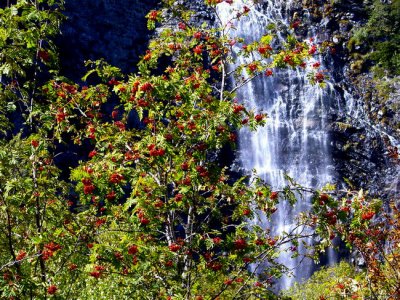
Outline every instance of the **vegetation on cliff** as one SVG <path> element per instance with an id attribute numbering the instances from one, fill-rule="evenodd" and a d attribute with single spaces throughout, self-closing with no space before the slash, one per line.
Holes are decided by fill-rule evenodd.
<path id="1" fill-rule="evenodd" d="M 357 46 L 362 48 L 365 53 L 363 57 L 364 60 L 370 60 L 374 63 L 372 69 L 377 77 L 389 76 L 390 77 L 400 75 L 400 1 L 396 0 L 387 3 L 379 0 L 375 0 L 367 5 L 368 18 L 366 23 L 362 26 L 353 30 L 351 38 L 348 43 L 348 47 L 351 52 Z"/>
<path id="2" fill-rule="evenodd" d="M 321 192 L 304 188 L 288 177 L 288 186 L 280 191 L 274 191 L 256 175 L 238 179 L 230 175 L 229 168 L 216 159 L 224 146 L 235 146 L 237 129 L 247 126 L 254 131 L 266 122 L 266 114 L 246 108 L 234 92 L 257 76 L 274 76 L 274 68 L 305 68 L 308 58 L 324 51 L 311 41 L 302 42 L 289 35 L 287 43 L 279 50 L 273 48 L 274 34 L 266 32 L 259 42 L 241 46 L 240 54 L 253 59 L 228 73 L 227 64 L 235 61 L 231 46 L 242 43 L 241 37 L 234 37 L 234 22 L 247 16 L 253 5 L 232 9 L 232 20 L 216 27 L 206 23 L 200 26 L 193 19 L 193 12 L 175 1 L 165 0 L 163 6 L 147 15 L 149 28 L 163 25 L 138 64 L 138 73 L 126 74 L 103 61 L 87 61 L 88 72 L 81 83 L 72 82 L 59 73 L 58 54 L 53 41 L 60 29 L 62 0 L 19 0 L 0 8 L 0 106 L 2 111 L 0 153 L 0 297 L 6 299 L 262 299 L 278 297 L 271 292 L 275 280 L 290 271 L 275 259 L 283 251 L 318 259 L 318 255 L 337 235 L 362 252 L 368 265 L 366 278 L 371 282 L 370 291 L 375 294 L 385 285 L 394 296 L 399 291 L 390 278 L 382 280 L 387 265 L 380 262 L 383 244 L 398 248 L 397 222 L 392 224 L 394 231 L 388 230 L 376 216 L 382 209 L 381 201 L 350 191 L 336 193 L 330 184 Z M 276 236 L 251 221 L 262 213 L 270 217 L 276 212 L 278 203 L 286 201 L 293 205 L 300 193 L 313 193 L 312 208 L 300 215 L 294 228 Z M 64 150 L 82 152 L 82 159 L 77 163 L 61 167 L 54 162 Z M 325 76 L 317 64 L 309 75 L 310 81 L 323 87 Z M 299 254 L 299 246 L 310 236 L 320 241 L 314 245 L 305 245 L 310 252 Z M 233 0 L 206 0 L 208 7 L 215 12 L 217 3 L 232 4 Z M 236 77 L 236 86 L 229 86 L 226 79 L 231 75 Z M 385 257 L 397 261 L 394 250 Z M 396 264 L 389 264 L 395 271 L 399 270 Z"/>

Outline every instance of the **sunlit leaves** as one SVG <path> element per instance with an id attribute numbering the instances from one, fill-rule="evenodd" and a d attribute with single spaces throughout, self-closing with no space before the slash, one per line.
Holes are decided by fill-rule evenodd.
<path id="1" fill-rule="evenodd" d="M 57 53 L 49 41 L 51 36 L 58 31 L 58 14 L 29 5 L 21 0 L 14 10 L 1 11 L 1 16 L 16 26 L 7 26 L 2 18 L 0 40 L 4 47 L 15 47 L 3 59 L 1 69 L 5 79 L 1 100 L 5 107 L 21 109 L 26 127 L 24 134 L 4 143 L 6 151 L 0 152 L 0 183 L 2 214 L 2 241 L 13 244 L 14 248 L 2 244 L 1 262 L 15 261 L 7 271 L 13 276 L 19 272 L 24 275 L 21 285 L 29 286 L 34 296 L 43 298 L 45 293 L 56 294 L 62 297 L 89 297 L 95 288 L 103 295 L 123 295 L 134 299 L 145 294 L 151 299 L 170 296 L 187 297 L 198 295 L 236 297 L 265 292 L 286 268 L 275 261 L 286 243 L 297 247 L 300 236 L 291 232 L 276 236 L 250 221 L 263 213 L 272 218 L 280 201 L 296 204 L 295 191 L 302 188 L 288 177 L 289 185 L 282 191 L 274 191 L 256 175 L 237 179 L 219 159 L 222 149 L 236 146 L 236 132 L 243 126 L 255 130 L 269 120 L 264 113 L 247 109 L 241 99 L 235 100 L 235 91 L 272 67 L 298 67 L 314 50 L 290 37 L 285 49 L 273 50 L 273 35 L 264 35 L 260 41 L 242 46 L 241 53 L 251 59 L 232 73 L 242 78 L 235 87 L 228 86 L 228 62 L 234 62 L 233 46 L 244 41 L 240 36 L 233 41 L 224 28 L 212 27 L 205 23 L 198 28 L 192 18 L 194 13 L 174 1 L 164 1 L 165 6 L 147 14 L 150 29 L 168 16 L 167 22 L 149 44 L 149 49 L 141 58 L 137 74 L 127 75 L 102 60 L 85 62 L 89 72 L 82 78 L 84 84 L 76 84 L 61 77 L 52 78 L 45 84 L 30 76 L 40 73 L 50 77 L 57 73 L 57 69 L 52 70 Z M 53 162 L 64 152 L 79 152 L 79 161 L 69 163 L 60 171 Z M 267 265 L 265 278 L 260 278 L 247 270 L 250 263 Z M 23 262 L 21 271 L 15 256 L 34 255 Z M 24 46 L 17 49 L 18 44 L 6 43 L 11 35 Z M 236 19 L 249 13 L 250 7 L 243 7 Z M 305 215 L 297 226 L 309 225 Z M 55 5 L 54 1 L 38 1 L 42 4 Z M 326 205 L 338 207 L 332 199 Z M 212 8 L 220 1 L 209 1 Z M 10 225 L 16 236 L 8 234 Z M 24 287 L 18 290 L 22 293 L 29 289 Z"/>

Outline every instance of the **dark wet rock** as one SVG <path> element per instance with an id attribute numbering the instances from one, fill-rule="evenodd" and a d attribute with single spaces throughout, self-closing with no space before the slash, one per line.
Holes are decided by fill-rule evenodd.
<path id="1" fill-rule="evenodd" d="M 147 29 L 145 15 L 152 9 L 156 8 L 157 0 L 151 0 L 142 1 L 136 0 L 99 0 L 95 1 L 83 0 L 66 0 L 65 9 L 65 14 L 67 18 L 62 27 L 62 35 L 58 42 L 61 54 L 61 63 L 63 72 L 66 76 L 76 80 L 80 78 L 85 73 L 84 60 L 95 60 L 103 58 L 111 64 L 121 68 L 125 72 L 133 71 L 140 55 L 142 55 L 146 49 L 150 33 Z"/>

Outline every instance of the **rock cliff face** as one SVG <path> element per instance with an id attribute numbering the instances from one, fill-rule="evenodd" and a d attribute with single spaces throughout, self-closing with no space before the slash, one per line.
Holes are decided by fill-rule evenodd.
<path id="1" fill-rule="evenodd" d="M 363 188 L 367 190 L 373 195 L 387 200 L 397 198 L 400 194 L 400 162 L 396 156 L 397 148 L 400 142 L 399 116 L 400 98 L 398 92 L 399 78 L 390 79 L 385 77 L 381 82 L 387 87 L 379 87 L 368 67 L 368 62 L 363 64 L 361 58 L 368 50 L 361 45 L 351 49 L 347 46 L 351 37 L 350 29 L 366 22 L 366 12 L 361 1 L 351 0 L 345 5 L 334 5 L 328 19 L 327 27 L 332 42 L 338 45 L 340 50 L 336 56 L 335 62 L 332 66 L 335 70 L 335 80 L 339 89 L 343 91 L 343 97 L 346 110 L 346 115 L 339 115 L 332 125 L 332 130 L 335 142 L 334 155 L 338 172 L 344 178 L 355 184 L 356 188 Z"/>
<path id="2" fill-rule="evenodd" d="M 302 24 L 297 30 L 297 34 L 304 37 L 309 36 L 314 32 L 318 40 L 323 42 L 333 50 L 324 54 L 326 63 L 330 70 L 335 89 L 342 98 L 337 102 L 342 106 L 341 110 L 332 110 L 329 115 L 333 157 L 338 180 L 343 182 L 345 177 L 357 188 L 363 188 L 378 196 L 392 197 L 400 193 L 400 169 L 394 148 L 400 139 L 400 105 L 399 94 L 389 92 L 383 101 L 379 91 L 371 79 L 371 73 L 365 72 L 365 66 L 359 63 L 359 53 L 363 53 L 363 47 L 359 46 L 352 53 L 346 48 L 351 35 L 351 29 L 365 22 L 367 17 L 363 0 L 326 1 L 292 0 L 287 16 L 302 19 Z M 83 60 L 104 58 L 110 63 L 119 67 L 124 71 L 134 71 L 139 56 L 144 53 L 150 34 L 147 30 L 145 16 L 148 11 L 156 7 L 157 0 L 99 0 L 95 1 L 81 0 L 66 0 L 66 14 L 68 18 L 63 27 L 63 34 L 59 41 L 65 76 L 78 80 L 85 72 Z M 186 5 L 197 12 L 195 17 L 200 22 L 213 20 L 212 12 L 205 10 L 202 0 L 186 1 L 177 1 L 178 5 Z M 394 92 L 399 82 L 392 82 Z"/>
<path id="3" fill-rule="evenodd" d="M 325 1 L 321 0 L 291 0 L 290 9 L 283 14 L 289 18 L 297 18 L 301 20 L 301 24 L 295 33 L 300 37 L 314 36 L 318 41 L 323 42 L 327 48 L 323 55 L 324 62 L 329 70 L 334 89 L 339 98 L 336 105 L 329 110 L 327 118 L 330 138 L 332 142 L 329 146 L 332 155 L 334 172 L 338 183 L 356 189 L 363 188 L 372 194 L 385 200 L 398 198 L 400 194 L 400 166 L 396 148 L 400 146 L 400 95 L 393 92 L 385 95 L 385 102 L 371 79 L 372 75 L 359 62 L 359 54 L 348 51 L 347 44 L 351 37 L 351 29 L 365 22 L 367 17 L 362 0 Z M 63 35 L 60 39 L 61 59 L 64 66 L 64 74 L 77 81 L 85 72 L 83 61 L 87 59 L 93 60 L 102 58 L 126 72 L 133 71 L 140 55 L 144 53 L 150 34 L 147 30 L 145 16 L 148 11 L 156 7 L 156 0 L 93 0 L 66 0 L 66 14 L 68 18 L 63 28 Z M 197 12 L 195 18 L 200 24 L 204 21 L 213 22 L 214 18 L 213 14 L 206 10 L 202 0 L 189 1 L 178 0 L 177 5 L 186 5 Z M 233 150 L 227 147 L 210 159 L 224 165 L 231 165 L 234 159 Z M 59 164 L 73 165 L 79 158 L 69 150 L 59 157 Z M 399 84 L 393 81 L 394 91 L 400 91 Z M 361 53 L 366 50 L 360 46 L 355 50 Z M 268 1 L 261 1 L 260 6 L 265 8 Z M 346 256 L 349 254 L 340 252 L 338 256 Z M 322 258 L 323 262 L 330 259 Z"/>
<path id="4" fill-rule="evenodd" d="M 93 60 L 105 58 L 107 62 L 119 67 L 124 71 L 133 71 L 140 55 L 143 54 L 146 48 L 149 36 L 146 26 L 146 21 L 145 16 L 152 8 L 156 7 L 157 0 L 98 0 L 94 1 L 84 0 L 66 0 L 66 9 L 65 14 L 68 18 L 64 24 L 62 30 L 62 35 L 59 41 L 64 74 L 71 78 L 78 79 L 84 74 L 85 70 L 83 61 L 88 59 Z"/>
<path id="5" fill-rule="evenodd" d="M 400 96 L 398 92 L 399 80 L 384 79 L 384 88 L 377 86 L 368 70 L 368 65 L 362 62 L 361 58 L 368 50 L 362 45 L 349 49 L 348 44 L 352 34 L 352 29 L 365 23 L 368 16 L 363 0 L 325 1 L 315 1 L 303 0 L 293 2 L 289 15 L 302 19 L 303 25 L 298 29 L 297 34 L 304 37 L 311 34 L 311 31 L 316 33 L 316 38 L 324 43 L 331 50 L 329 54 L 324 54 L 324 59 L 329 69 L 335 89 L 341 97 L 338 101 L 342 108 L 337 111 L 332 111 L 330 117 L 330 130 L 333 143 L 332 153 L 339 181 L 352 183 L 355 188 L 362 188 L 369 191 L 373 195 L 386 199 L 398 197 L 400 193 L 399 161 L 396 157 L 396 149 L 399 145 L 400 137 L 400 115 L 399 111 L 400 103 Z"/>

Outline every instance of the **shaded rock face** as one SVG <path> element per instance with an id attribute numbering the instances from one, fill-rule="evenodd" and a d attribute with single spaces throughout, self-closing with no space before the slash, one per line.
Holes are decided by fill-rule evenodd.
<path id="1" fill-rule="evenodd" d="M 57 41 L 60 52 L 61 74 L 77 83 L 86 72 L 84 60 L 95 60 L 103 58 L 109 63 L 120 68 L 125 72 L 135 71 L 139 56 L 144 54 L 151 34 L 147 29 L 146 15 L 151 9 L 155 9 L 158 1 L 153 0 L 66 0 L 64 13 L 68 18 L 62 25 L 62 34 Z M 62 169 L 62 179 L 69 180 L 69 167 L 78 165 L 78 161 L 87 159 L 88 152 L 93 150 L 93 145 L 86 143 L 81 147 L 77 147 L 70 143 L 66 145 L 57 145 L 59 154 L 55 160 L 57 166 Z M 132 126 L 139 126 L 137 118 L 132 112 Z M 112 106 L 104 108 L 110 110 Z"/>
<path id="2" fill-rule="evenodd" d="M 85 0 L 66 0 L 65 7 L 65 14 L 67 18 L 62 27 L 62 35 L 58 42 L 61 53 L 61 61 L 63 73 L 68 77 L 74 79 L 78 79 L 85 73 L 84 60 L 93 60 L 104 58 L 107 62 L 120 68 L 127 73 L 135 70 L 135 66 L 139 58 L 145 51 L 149 37 L 150 32 L 146 29 L 146 21 L 145 17 L 148 12 L 156 7 L 157 0 L 97 0 L 93 1 Z"/>
<path id="3" fill-rule="evenodd" d="M 399 146 L 400 136 L 400 117 L 398 109 L 400 102 L 399 92 L 389 93 L 383 96 L 377 87 L 372 74 L 368 71 L 367 64 L 359 65 L 359 55 L 371 51 L 361 46 L 349 51 L 347 44 L 351 36 L 350 29 L 366 22 L 367 16 L 362 3 L 356 0 L 348 1 L 347 5 L 336 5 L 328 17 L 332 26 L 327 26 L 332 42 L 337 44 L 339 50 L 334 57 L 334 78 L 338 90 L 343 91 L 343 98 L 346 109 L 344 114 L 339 114 L 332 126 L 332 133 L 334 137 L 334 156 L 336 167 L 342 178 L 346 178 L 358 188 L 368 190 L 370 194 L 385 200 L 394 199 L 400 195 L 400 161 L 394 156 L 389 153 Z M 390 83 L 391 79 L 387 82 L 395 92 L 396 90 L 395 83 Z M 343 124 L 348 128 L 343 128 Z"/>
<path id="4" fill-rule="evenodd" d="M 373 86 L 364 85 L 371 75 L 366 74 L 362 76 L 355 74 L 352 69 L 353 60 L 346 47 L 347 42 L 351 36 L 351 29 L 365 22 L 367 17 L 362 0 L 349 0 L 337 2 L 333 5 L 324 1 L 293 0 L 290 9 L 286 13 L 288 18 L 299 18 L 303 21 L 296 33 L 300 36 L 305 37 L 313 35 L 310 30 L 314 31 L 319 41 L 328 41 L 330 46 L 335 49 L 334 53 L 324 53 L 324 59 L 334 82 L 334 88 L 341 97 L 338 102 L 344 108 L 342 112 L 336 109 L 331 111 L 329 116 L 332 141 L 332 154 L 339 181 L 345 177 L 358 188 L 369 189 L 372 193 L 382 197 L 382 188 L 385 196 L 399 195 L 398 179 L 399 164 L 387 155 L 388 147 L 394 146 L 387 134 L 399 140 L 400 134 L 396 126 L 399 113 L 377 101 Z M 94 1 L 84 0 L 66 0 L 66 14 L 68 18 L 62 27 L 63 34 L 59 41 L 63 74 L 72 79 L 77 80 L 85 73 L 84 60 L 102 58 L 126 72 L 134 71 L 136 63 L 145 50 L 151 32 L 147 31 L 145 15 L 158 4 L 156 0 L 98 0 Z M 202 0 L 177 1 L 178 5 L 185 5 L 197 12 L 195 18 L 200 24 L 204 21 L 213 22 L 214 18 L 213 14 L 205 8 Z M 349 97 L 345 95 L 350 94 L 354 101 L 364 112 L 355 119 L 347 108 Z M 385 103 L 400 102 L 393 97 Z M 364 49 L 357 49 L 360 53 Z"/>
<path id="5" fill-rule="evenodd" d="M 302 25 L 295 33 L 302 38 L 314 33 L 318 41 L 325 41 L 326 46 L 333 51 L 326 51 L 323 55 L 325 64 L 329 70 L 334 87 L 340 97 L 338 101 L 342 107 L 338 110 L 334 109 L 330 113 L 330 135 L 332 139 L 332 154 L 335 169 L 338 174 L 338 183 L 351 182 L 355 189 L 363 188 L 373 195 L 385 199 L 392 199 L 400 195 L 400 167 L 399 160 L 390 155 L 390 151 L 399 146 L 400 136 L 399 113 L 400 97 L 394 93 L 390 95 L 383 101 L 378 92 L 366 65 L 358 64 L 359 55 L 364 54 L 369 50 L 359 46 L 351 52 L 346 46 L 352 34 L 352 29 L 365 23 L 368 17 L 364 2 L 360 0 L 350 0 L 331 2 L 322 1 L 296 0 L 291 4 L 290 15 L 301 19 Z"/>

